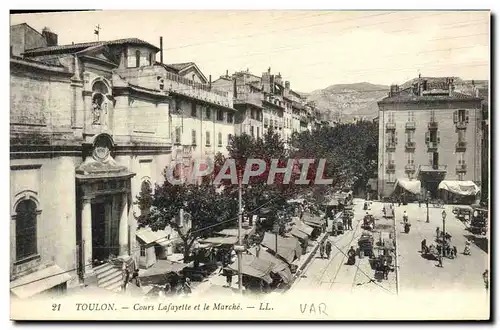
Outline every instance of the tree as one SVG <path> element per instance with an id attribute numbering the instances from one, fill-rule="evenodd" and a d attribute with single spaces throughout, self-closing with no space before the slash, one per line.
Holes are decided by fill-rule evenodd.
<path id="1" fill-rule="evenodd" d="M 184 252 L 184 260 L 188 262 L 191 249 L 196 239 L 207 236 L 214 232 L 219 231 L 232 225 L 236 222 L 237 204 L 235 200 L 229 198 L 225 195 L 218 192 L 215 186 L 205 180 L 198 184 L 171 184 L 167 178 L 166 169 L 164 172 L 165 180 L 162 185 L 156 185 L 154 193 L 151 200 L 151 208 L 149 212 L 142 213 L 137 218 L 139 227 L 150 227 L 153 231 L 162 230 L 169 226 L 176 231 L 182 243 Z M 148 206 L 148 196 L 139 194 L 137 204 L 144 206 Z M 179 216 L 181 208 L 190 220 L 190 225 L 181 222 Z"/>

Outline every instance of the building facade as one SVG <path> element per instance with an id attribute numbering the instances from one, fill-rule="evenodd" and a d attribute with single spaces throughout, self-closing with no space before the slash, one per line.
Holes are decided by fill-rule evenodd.
<path id="1" fill-rule="evenodd" d="M 142 250 L 136 238 L 137 223 L 134 216 L 141 212 L 134 203 L 144 185 L 151 187 L 164 181 L 163 172 L 174 160 L 181 159 L 188 165 L 195 158 L 204 158 L 225 149 L 228 135 L 234 134 L 232 98 L 227 92 L 215 91 L 195 63 L 166 64 L 156 61 L 158 47 L 136 38 L 65 45 L 57 45 L 57 35 L 45 29 L 41 34 L 26 24 L 11 26 L 11 70 L 10 149 L 11 233 L 11 292 L 17 297 L 25 297 L 55 288 L 62 289 L 92 277 L 97 266 L 108 260 L 138 261 Z"/>
<path id="2" fill-rule="evenodd" d="M 400 89 L 399 86 L 392 86 L 389 96 L 378 102 L 379 110 L 379 125 L 378 192 L 381 197 L 391 196 L 399 184 L 414 194 L 431 198 L 443 198 L 452 203 L 452 198 L 446 192 L 446 185 L 465 188 L 474 185 L 472 189 L 476 190 L 481 180 L 481 98 L 456 92 L 453 83 L 453 79 L 443 78 L 419 78 Z"/>
<path id="3" fill-rule="evenodd" d="M 290 139 L 293 132 L 300 132 L 315 127 L 315 108 L 313 104 L 307 102 L 305 98 L 290 89 L 290 81 L 283 81 L 281 74 L 272 74 L 270 67 L 267 72 L 263 72 L 261 76 L 257 76 L 247 71 L 236 72 L 230 76 L 227 72 L 213 83 L 214 87 L 231 92 L 236 112 L 235 121 L 235 134 L 239 135 L 245 133 L 256 138 L 262 137 L 271 128 L 281 136 L 284 141 Z"/>

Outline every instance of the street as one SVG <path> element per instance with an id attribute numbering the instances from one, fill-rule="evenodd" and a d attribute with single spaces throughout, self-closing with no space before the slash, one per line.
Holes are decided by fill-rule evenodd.
<path id="1" fill-rule="evenodd" d="M 435 233 L 438 226 L 442 229 L 442 208 L 429 207 L 429 214 L 430 222 L 426 224 L 426 208 L 424 203 L 420 208 L 417 202 L 406 206 L 395 204 L 396 230 L 398 248 L 399 282 L 399 293 L 410 293 L 415 290 L 430 290 L 434 289 L 449 290 L 468 293 L 479 293 L 485 290 L 482 274 L 488 267 L 488 254 L 475 244 L 471 244 L 471 256 L 462 255 L 466 239 L 470 234 L 465 229 L 465 225 L 456 218 L 452 211 L 453 206 L 445 206 L 446 214 L 446 231 L 452 235 L 452 244 L 458 248 L 458 258 L 454 259 L 444 258 L 442 268 L 437 266 L 438 262 L 424 259 L 420 254 L 420 244 L 423 239 L 427 239 L 427 245 L 434 244 Z M 333 246 L 332 254 L 330 259 L 321 259 L 318 252 L 302 276 L 294 284 L 291 290 L 305 290 L 312 288 L 340 293 L 356 293 L 393 294 L 397 293 L 395 272 L 390 272 L 387 280 L 376 279 L 368 258 L 356 258 L 356 266 L 345 265 L 347 258 L 346 254 L 351 246 L 357 247 L 357 241 L 363 231 L 361 227 L 361 222 L 364 215 L 363 206 L 364 200 L 355 199 L 353 208 L 355 214 L 353 224 L 354 229 L 336 237 L 330 236 L 329 239 Z M 380 236 L 379 232 L 392 232 L 394 225 L 393 219 L 387 219 L 383 218 L 381 202 L 372 202 L 371 211 L 377 220 L 374 236 L 375 241 Z M 411 229 L 408 234 L 403 233 L 402 216 L 405 209 L 408 213 Z"/>

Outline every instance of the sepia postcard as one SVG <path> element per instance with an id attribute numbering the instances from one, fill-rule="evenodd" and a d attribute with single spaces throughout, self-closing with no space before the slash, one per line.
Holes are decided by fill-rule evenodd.
<path id="1" fill-rule="evenodd" d="M 390 11 L 279 10 L 139 11 L 106 10 L 10 14 L 10 316 L 12 320 L 311 320 L 490 320 L 490 309 L 490 49 L 490 10 Z"/>

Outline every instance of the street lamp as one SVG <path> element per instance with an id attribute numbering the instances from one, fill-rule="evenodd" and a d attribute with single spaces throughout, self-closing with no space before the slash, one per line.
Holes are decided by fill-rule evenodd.
<path id="1" fill-rule="evenodd" d="M 445 220 L 447 216 L 445 209 L 444 211 L 443 209 L 442 214 L 443 227 L 442 242 L 443 242 L 442 249 L 442 253 L 444 259 L 445 253 L 445 239 L 446 231 L 445 224 Z"/>
<path id="2" fill-rule="evenodd" d="M 427 215 L 426 219 L 426 223 L 429 223 L 430 222 L 429 217 L 429 191 L 427 191 L 426 201 Z"/>

